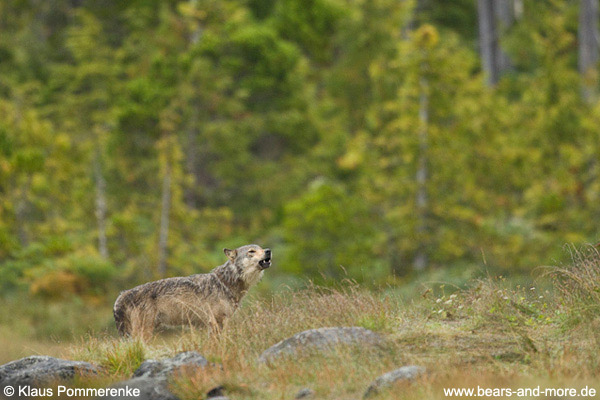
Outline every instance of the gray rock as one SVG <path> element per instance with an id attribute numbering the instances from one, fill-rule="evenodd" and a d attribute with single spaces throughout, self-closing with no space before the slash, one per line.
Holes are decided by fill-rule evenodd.
<path id="1" fill-rule="evenodd" d="M 208 391 L 206 397 L 208 399 L 214 398 L 225 397 L 224 393 L 225 389 L 224 386 L 220 385 L 220 386 L 215 387 Z"/>
<path id="2" fill-rule="evenodd" d="M 368 398 L 378 394 L 382 390 L 391 386 L 398 381 L 407 380 L 412 380 L 425 372 L 425 368 L 418 366 L 405 366 L 382 375 L 374 380 L 368 388 L 363 397 L 364 398 Z"/>
<path id="3" fill-rule="evenodd" d="M 114 388 L 123 388 L 127 387 L 133 389 L 139 389 L 139 396 L 110 396 L 104 397 L 101 399 L 120 400 L 137 400 L 141 399 L 148 400 L 179 400 L 179 398 L 170 392 L 168 386 L 168 379 L 161 377 L 156 378 L 150 377 L 138 377 L 125 381 L 121 382 L 112 386 Z"/>
<path id="4" fill-rule="evenodd" d="M 274 345 L 262 353 L 259 358 L 259 362 L 269 363 L 282 356 L 287 355 L 293 355 L 299 352 L 309 350 L 324 350 L 340 344 L 358 344 L 370 346 L 378 345 L 383 343 L 381 336 L 370 330 L 360 327 L 330 327 L 307 330 L 299 333 Z"/>
<path id="5" fill-rule="evenodd" d="M 143 362 L 138 369 L 134 372 L 133 377 L 167 377 L 172 374 L 175 370 L 185 366 L 205 368 L 208 364 L 208 361 L 197 352 L 190 351 L 186 352 L 182 352 L 171 358 L 160 360 L 156 360 L 150 359 Z"/>
<path id="6" fill-rule="evenodd" d="M 313 398 L 315 394 L 314 390 L 313 390 L 310 388 L 303 388 L 296 393 L 295 398 L 296 399 L 304 399 Z"/>
<path id="7" fill-rule="evenodd" d="M 29 386 L 44 385 L 56 381 L 66 382 L 72 379 L 77 375 L 89 375 L 96 374 L 100 371 L 99 367 L 86 362 L 66 360 L 47 356 L 32 356 L 13 361 L 0 366 L 0 388 L 9 385 L 18 386 L 31 385 Z"/>
<path id="8" fill-rule="evenodd" d="M 174 394 L 169 391 L 168 384 L 169 380 L 177 369 L 184 367 L 190 367 L 203 368 L 208 365 L 208 361 L 202 356 L 196 352 L 183 352 L 171 358 L 160 360 L 154 360 L 150 359 L 143 362 L 140 366 L 134 373 L 132 379 L 113 385 L 114 388 L 121 388 L 126 387 L 139 389 L 141 394 L 134 399 L 155 400 L 180 400 Z M 117 400 L 133 400 L 134 397 L 122 397 L 104 397 L 104 399 Z"/>

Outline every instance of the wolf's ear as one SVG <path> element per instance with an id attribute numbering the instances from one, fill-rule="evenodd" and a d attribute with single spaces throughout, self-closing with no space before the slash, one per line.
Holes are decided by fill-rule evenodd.
<path id="1" fill-rule="evenodd" d="M 237 255 L 237 250 L 231 250 L 226 248 L 224 249 L 224 253 L 228 258 L 229 260 L 233 262 L 235 259 Z"/>

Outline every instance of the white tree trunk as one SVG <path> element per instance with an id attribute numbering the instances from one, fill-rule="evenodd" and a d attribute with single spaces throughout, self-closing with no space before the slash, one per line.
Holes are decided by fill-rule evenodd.
<path id="1" fill-rule="evenodd" d="M 505 31 L 514 23 L 515 5 L 512 0 L 478 0 L 479 42 L 483 70 L 485 71 L 488 84 L 491 86 L 497 83 L 502 73 L 511 68 L 511 63 L 509 57 L 502 49 L 500 45 L 500 38 Z"/>
<path id="2" fill-rule="evenodd" d="M 171 202 L 171 167 L 170 162 L 167 158 L 163 179 L 162 192 L 161 213 L 159 233 L 158 253 L 158 272 L 160 277 L 165 277 L 167 272 L 167 249 L 169 229 L 169 225 Z"/>
<path id="3" fill-rule="evenodd" d="M 185 200 L 188 207 L 193 208 L 197 208 L 197 192 L 196 188 L 200 183 L 198 167 L 198 159 L 199 155 L 198 146 L 198 130 L 200 118 L 200 105 L 198 101 L 191 101 L 191 104 L 189 105 L 191 114 L 189 118 L 187 133 L 186 172 L 193 178 L 192 187 L 186 187 L 184 195 Z M 203 29 L 200 24 L 191 34 L 189 41 L 189 47 L 191 48 L 197 44 L 201 38 L 203 33 Z M 198 0 L 191 0 L 190 2 L 193 8 L 197 8 Z"/>
<path id="4" fill-rule="evenodd" d="M 28 194 L 31 183 L 31 175 L 27 179 L 25 184 L 20 188 L 20 192 L 16 199 L 15 214 L 15 222 L 20 245 L 23 247 L 27 246 L 29 242 L 28 237 L 26 226 L 27 212 L 29 200 L 28 199 Z"/>
<path id="5" fill-rule="evenodd" d="M 197 129 L 199 120 L 198 115 L 199 112 L 197 107 L 193 103 L 191 113 L 192 113 L 187 131 L 186 167 L 187 174 L 192 177 L 191 187 L 186 185 L 184 196 L 186 204 L 189 208 L 197 208 L 196 189 L 199 182 L 197 169 L 198 159 L 198 145 L 197 141 L 198 133 Z"/>
<path id="6" fill-rule="evenodd" d="M 427 166 L 428 162 L 427 158 L 428 144 L 429 102 L 428 83 L 426 79 L 422 78 L 420 82 L 419 111 L 419 130 L 418 134 L 419 148 L 418 162 L 416 176 L 416 180 L 417 188 L 416 192 L 417 222 L 416 232 L 419 243 L 417 249 L 413 262 L 413 269 L 419 271 L 424 269 L 428 263 L 427 247 L 424 238 L 427 232 L 428 197 L 427 192 L 428 169 Z"/>
<path id="7" fill-rule="evenodd" d="M 497 0 L 493 1 L 496 31 L 496 66 L 498 79 L 502 73 L 511 69 L 512 68 L 512 64 L 507 54 L 502 48 L 500 44 L 500 39 L 513 24 L 515 19 L 515 6 L 512 0 Z"/>
<path id="8" fill-rule="evenodd" d="M 99 145 L 97 145 L 93 162 L 94 166 L 96 197 L 95 201 L 96 209 L 95 214 L 96 214 L 98 233 L 98 250 L 102 258 L 109 259 L 109 254 L 107 245 L 106 222 L 107 209 L 106 194 L 106 184 L 103 173 L 102 168 L 101 154 Z"/>
<path id="9" fill-rule="evenodd" d="M 597 66 L 599 59 L 599 40 L 598 23 L 599 13 L 598 0 L 581 0 L 580 5 L 578 35 L 578 61 L 579 71 L 583 79 L 582 95 L 586 100 L 590 100 L 595 91 Z"/>

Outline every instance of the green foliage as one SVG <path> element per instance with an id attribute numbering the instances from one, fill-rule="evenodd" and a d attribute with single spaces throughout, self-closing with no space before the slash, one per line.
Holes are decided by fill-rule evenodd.
<path id="1" fill-rule="evenodd" d="M 296 0 L 284 0 L 277 2 L 273 15 L 273 23 L 282 36 L 287 39 L 299 44 L 307 54 L 317 62 L 326 62 L 331 60 L 332 54 L 332 39 L 338 28 L 337 24 L 342 20 L 346 12 L 343 4 L 334 0 L 312 0 L 308 1 Z"/>
<path id="2" fill-rule="evenodd" d="M 28 263 L 21 261 L 12 260 L 3 263 L 2 269 L 2 273 L 0 276 L 0 287 L 3 293 L 8 293 L 16 289 L 20 289 L 27 288 L 27 284 L 24 280 L 23 277 L 29 265 Z"/>
<path id="3" fill-rule="evenodd" d="M 319 280 L 347 274 L 349 278 L 358 279 L 375 278 L 383 272 L 372 259 L 376 242 L 378 238 L 372 226 L 368 208 L 359 196 L 349 194 L 341 185 L 317 178 L 300 198 L 287 204 L 284 213 L 283 224 L 285 237 L 290 245 L 283 264 L 290 272 L 306 274 Z"/>
<path id="4" fill-rule="evenodd" d="M 76 275 L 82 277 L 93 291 L 101 293 L 106 293 L 109 289 L 117 273 L 115 266 L 109 261 L 97 256 L 91 256 L 71 255 L 63 261 L 65 269 L 72 272 Z"/>

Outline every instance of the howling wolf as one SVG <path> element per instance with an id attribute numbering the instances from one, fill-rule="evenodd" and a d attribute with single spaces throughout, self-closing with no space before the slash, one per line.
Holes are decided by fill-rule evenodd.
<path id="1" fill-rule="evenodd" d="M 261 279 L 265 269 L 271 267 L 271 250 L 262 248 L 255 244 L 240 247 L 234 250 L 223 249 L 228 261 L 214 269 L 210 273 L 164 279 L 147 283 L 122 292 L 115 301 L 113 310 L 117 329 L 121 335 L 147 337 L 159 326 L 191 325 L 196 326 L 209 326 L 218 331 L 222 328 L 224 321 L 232 315 L 247 291 Z"/>

